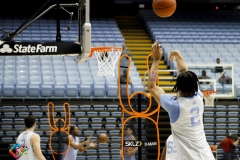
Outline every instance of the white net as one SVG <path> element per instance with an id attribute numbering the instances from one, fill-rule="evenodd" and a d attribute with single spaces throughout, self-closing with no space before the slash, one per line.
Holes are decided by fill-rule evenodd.
<path id="1" fill-rule="evenodd" d="M 121 50 L 117 50 L 113 48 L 111 49 L 106 51 L 98 50 L 94 51 L 95 56 L 97 57 L 98 65 L 99 70 L 98 71 L 97 75 L 100 76 L 112 77 L 115 76 L 115 69 L 116 63 L 118 60 L 122 52 Z"/>
<path id="2" fill-rule="evenodd" d="M 204 94 L 205 106 L 210 107 L 214 107 L 215 93 L 210 93 L 212 94 Z"/>

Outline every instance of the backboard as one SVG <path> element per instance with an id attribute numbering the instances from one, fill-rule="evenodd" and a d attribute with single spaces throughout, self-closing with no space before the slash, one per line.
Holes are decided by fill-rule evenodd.
<path id="1" fill-rule="evenodd" d="M 195 72 L 199 79 L 200 85 L 199 83 L 200 90 L 211 90 L 216 91 L 215 98 L 223 99 L 227 99 L 234 98 L 235 96 L 235 79 L 237 75 L 235 77 L 234 69 L 234 65 L 232 64 L 187 64 L 189 70 Z M 203 79 L 201 74 L 204 74 L 204 70 L 205 71 L 207 78 Z"/>

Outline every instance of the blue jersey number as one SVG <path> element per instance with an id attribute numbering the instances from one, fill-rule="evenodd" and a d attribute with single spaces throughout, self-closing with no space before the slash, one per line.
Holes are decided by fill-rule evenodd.
<path id="1" fill-rule="evenodd" d="M 194 126 L 199 125 L 200 124 L 199 111 L 199 107 L 195 107 L 190 110 L 191 116 L 191 125 Z"/>
<path id="2" fill-rule="evenodd" d="M 173 141 L 168 141 L 167 146 L 168 150 L 167 148 L 167 154 L 169 154 L 176 153 L 175 146 Z"/>

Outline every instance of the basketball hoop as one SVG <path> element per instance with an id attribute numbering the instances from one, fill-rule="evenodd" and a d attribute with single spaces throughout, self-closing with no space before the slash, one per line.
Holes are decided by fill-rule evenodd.
<path id="1" fill-rule="evenodd" d="M 212 90 L 204 90 L 202 91 L 204 98 L 205 102 L 205 106 L 212 107 L 214 107 L 214 102 L 215 96 L 214 96 L 216 93 L 216 91 Z"/>
<path id="2" fill-rule="evenodd" d="M 91 52 L 89 56 L 90 58 L 94 53 L 96 57 L 98 62 L 98 67 L 99 69 L 97 75 L 99 76 L 103 76 L 110 77 L 115 76 L 115 72 L 114 74 L 116 63 L 118 60 L 122 52 L 122 48 L 118 47 L 114 47 L 108 46 L 110 47 L 103 46 L 105 47 L 97 47 L 91 48 Z"/>

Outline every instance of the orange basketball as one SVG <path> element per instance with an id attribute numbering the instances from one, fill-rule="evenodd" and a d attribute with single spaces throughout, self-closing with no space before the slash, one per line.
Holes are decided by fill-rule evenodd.
<path id="1" fill-rule="evenodd" d="M 212 151 L 216 151 L 217 147 L 214 145 L 210 145 L 210 147 Z"/>
<path id="2" fill-rule="evenodd" d="M 153 0 L 152 5 L 153 10 L 157 16 L 158 15 L 160 17 L 164 18 L 169 17 L 175 12 L 176 8 L 176 1 L 174 0 Z"/>
<path id="3" fill-rule="evenodd" d="M 106 143 L 108 140 L 108 136 L 105 134 L 100 134 L 98 137 L 99 144 L 100 143 Z"/>

